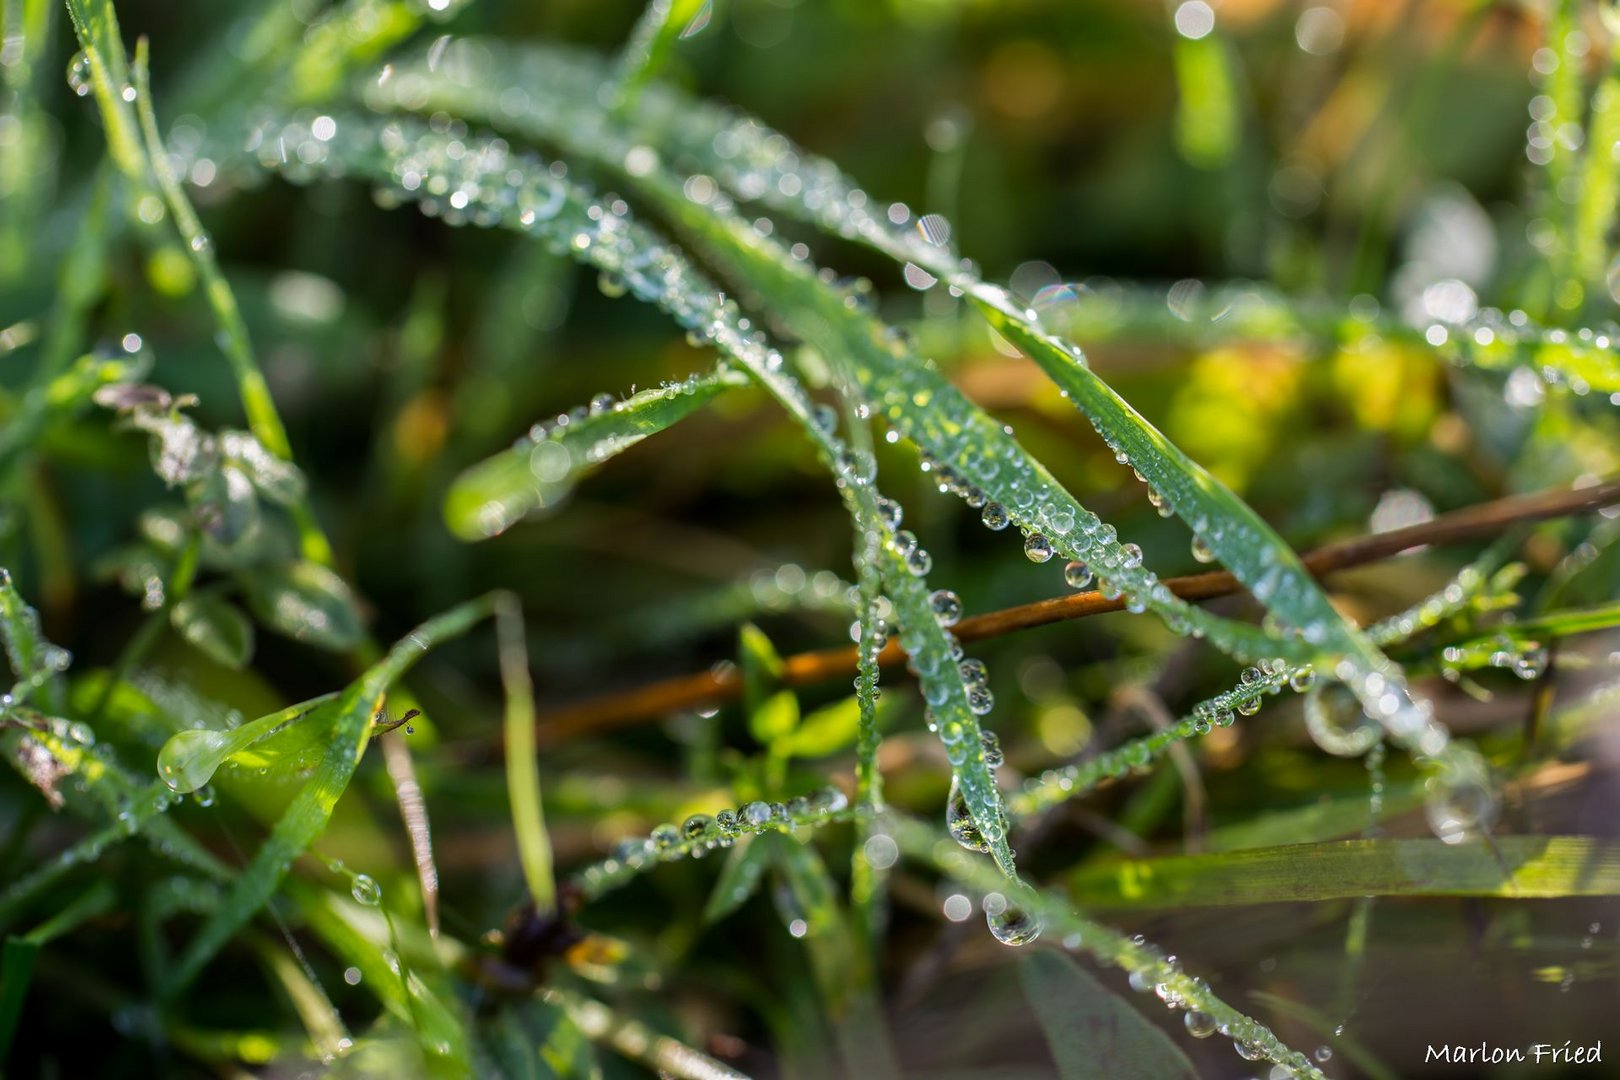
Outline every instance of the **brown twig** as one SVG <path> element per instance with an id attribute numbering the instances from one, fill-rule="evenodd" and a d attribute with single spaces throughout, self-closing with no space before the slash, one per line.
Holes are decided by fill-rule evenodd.
<path id="1" fill-rule="evenodd" d="M 1611 479 L 1595 485 L 1507 497 L 1442 515 L 1420 524 L 1325 545 L 1301 556 L 1305 566 L 1316 576 L 1382 560 L 1417 547 L 1450 543 L 1499 533 L 1509 526 L 1590 512 L 1620 503 L 1620 479 Z M 603 695 L 541 714 L 537 731 L 541 744 L 553 744 L 583 735 L 621 727 L 680 710 L 719 705 L 741 696 L 741 675 L 730 667 L 676 677 L 635 689 Z M 1043 625 L 1125 609 L 1123 599 L 1108 600 L 1097 591 L 1079 592 L 965 618 L 952 629 L 964 643 Z M 801 653 L 785 658 L 782 682 L 789 686 L 802 686 L 854 675 L 858 666 L 854 646 Z M 1183 600 L 1206 600 L 1242 591 L 1242 584 L 1229 572 L 1219 571 L 1164 580 L 1164 584 Z M 884 667 L 904 662 L 905 654 L 897 640 L 891 638 L 878 657 Z"/>

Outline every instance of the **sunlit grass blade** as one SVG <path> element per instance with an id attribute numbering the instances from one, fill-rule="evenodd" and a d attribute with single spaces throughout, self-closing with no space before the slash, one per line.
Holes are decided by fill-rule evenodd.
<path id="1" fill-rule="evenodd" d="M 543 915 L 553 912 L 556 904 L 553 859 L 542 808 L 540 776 L 535 741 L 535 713 L 522 615 L 516 598 L 505 593 L 497 600 L 495 613 L 499 644 L 500 665 L 506 698 L 504 726 L 507 789 L 524 878 L 536 910 Z"/>
<path id="2" fill-rule="evenodd" d="M 512 448 L 469 468 L 454 482 L 446 498 L 445 517 L 453 533 L 472 541 L 495 535 L 525 516 L 558 503 L 584 474 L 607 459 L 670 426 L 726 391 L 749 382 L 742 373 L 723 367 L 718 371 L 638 392 L 623 400 L 606 399 L 594 402 L 583 415 L 565 414 L 552 423 L 539 424 Z"/>
<path id="3" fill-rule="evenodd" d="M 300 152 L 300 175 L 309 167 L 340 170 L 397 185 L 398 197 L 424 199 L 424 209 L 441 210 L 433 192 L 457 189 L 449 201 L 458 221 L 475 193 L 494 202 L 479 206 L 474 221 L 536 234 L 551 246 L 614 276 L 631 294 L 668 312 L 748 373 L 775 398 L 811 439 L 836 481 L 860 531 L 876 535 L 877 570 L 907 632 L 907 643 L 974 822 L 1000 865 L 1010 873 L 1013 867 L 1000 796 L 984 754 L 977 717 L 945 631 L 936 618 L 925 580 L 928 558 L 910 533 L 897 533 L 880 513 L 872 455 L 849 448 L 823 421 L 781 353 L 741 315 L 737 305 L 694 270 L 681 254 L 631 219 L 622 204 L 603 205 L 531 159 L 514 158 L 504 141 L 480 141 L 468 147 L 418 123 L 346 116 L 326 119 L 346 133 L 342 141 L 314 139 L 309 116 L 266 124 L 250 140 L 262 163 L 275 168 L 288 141 L 312 147 L 311 153 Z M 1260 640 L 1272 640 L 1257 629 L 1230 624 Z M 815 293 L 811 292 L 842 312 L 832 293 Z"/>
<path id="4" fill-rule="evenodd" d="M 1149 909 L 1327 900 L 1365 896 L 1462 896 L 1528 899 L 1620 895 L 1620 846 L 1600 839 L 1574 836 L 1498 836 L 1492 843 L 1450 844 L 1438 839 L 1360 839 L 1100 864 L 1079 869 L 1067 879 L 1073 900 L 1092 909 Z"/>
<path id="5" fill-rule="evenodd" d="M 426 651 L 443 640 L 460 635 L 492 612 L 493 601 L 487 597 L 465 603 L 419 626 L 342 694 L 336 706 L 337 716 L 330 745 L 313 775 L 301 788 L 263 845 L 234 883 L 219 911 L 206 922 L 189 944 L 164 985 L 164 995 L 171 999 L 187 986 L 228 940 L 270 900 L 293 862 L 325 829 L 338 800 L 347 788 L 369 736 L 373 718 L 387 690 Z"/>

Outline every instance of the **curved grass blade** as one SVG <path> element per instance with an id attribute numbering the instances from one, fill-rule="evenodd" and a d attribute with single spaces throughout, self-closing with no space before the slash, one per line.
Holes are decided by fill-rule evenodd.
<path id="1" fill-rule="evenodd" d="M 469 208 L 475 222 L 536 234 L 552 247 L 615 277 L 632 294 L 665 310 L 757 380 L 806 432 L 833 473 L 860 531 L 874 535 L 878 574 L 910 636 L 907 642 L 972 816 L 1001 867 L 1012 873 L 1012 851 L 1006 840 L 1004 814 L 966 682 L 953 657 L 952 645 L 932 612 L 929 590 L 920 573 L 928 568 L 912 537 L 897 535 L 880 514 L 872 456 L 847 447 L 819 419 L 803 386 L 788 370 L 785 358 L 740 313 L 737 305 L 695 271 L 681 254 L 630 218 L 621 201 L 593 199 L 534 160 L 514 157 L 504 141 L 455 141 L 423 124 L 345 116 L 331 121 L 345 134 L 342 140 L 315 139 L 308 115 L 264 125 L 249 142 L 267 168 L 280 165 L 286 144 L 298 146 L 299 176 L 311 168 L 360 176 L 388 185 L 397 197 L 422 199 L 425 211 L 442 212 L 441 195 L 458 222 Z M 1261 641 L 1271 640 L 1257 629 L 1241 628 Z M 1165 588 L 1162 595 L 1180 604 Z"/>
<path id="2" fill-rule="evenodd" d="M 489 79 L 491 45 L 483 43 L 463 44 L 440 60 L 437 72 L 404 67 L 372 96 L 380 105 L 448 109 L 514 129 L 616 170 L 674 220 L 700 239 L 718 263 L 768 300 L 777 315 L 832 363 L 849 367 L 849 383 L 866 397 L 872 410 L 930 457 L 937 472 L 965 497 L 995 502 L 1026 534 L 1043 536 L 1057 554 L 1107 570 L 1109 580 L 1179 631 L 1201 633 L 1224 650 L 1247 660 L 1280 655 L 1305 661 L 1310 650 L 1247 625 L 1214 616 L 1175 597 L 1152 573 L 1130 558 L 1110 528 L 1082 506 L 1010 434 L 862 307 L 859 298 L 828 287 L 808 260 L 799 259 L 736 215 L 726 199 L 707 189 L 702 202 L 688 197 L 681 183 L 655 165 L 643 171 L 637 144 L 616 128 L 606 113 L 579 101 L 531 95 L 529 105 L 516 111 L 500 107 L 497 85 Z"/>
<path id="3" fill-rule="evenodd" d="M 324 831 L 336 804 L 350 782 L 372 727 L 372 720 L 388 688 L 404 674 L 425 651 L 444 640 L 462 634 L 493 611 L 493 598 L 484 597 L 458 606 L 422 624 L 346 690 L 335 706 L 337 716 L 329 747 L 311 779 L 304 784 L 247 868 L 238 876 L 218 911 L 197 932 L 161 989 L 164 1000 L 173 1000 L 242 926 L 271 899 L 294 860 Z"/>
<path id="4" fill-rule="evenodd" d="M 1080 868 L 1068 878 L 1073 900 L 1092 909 L 1152 909 L 1325 900 L 1369 896 L 1463 896 L 1523 899 L 1620 895 L 1620 844 L 1589 837 L 1567 836 L 1498 836 L 1492 844 L 1450 844 L 1438 839 L 1361 839 L 1129 861 Z"/>
<path id="5" fill-rule="evenodd" d="M 452 485 L 445 502 L 445 519 L 452 532 L 464 540 L 477 540 L 497 535 L 519 519 L 557 504 L 586 472 L 613 456 L 684 418 L 728 389 L 747 384 L 747 377 L 724 366 L 714 372 L 639 392 L 621 401 L 596 401 L 584 415 L 564 414 L 551 423 L 538 424 L 511 448 L 464 471 Z"/>

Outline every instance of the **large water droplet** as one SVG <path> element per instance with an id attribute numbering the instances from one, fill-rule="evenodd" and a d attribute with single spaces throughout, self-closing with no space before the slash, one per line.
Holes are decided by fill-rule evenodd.
<path id="1" fill-rule="evenodd" d="M 351 883 L 351 895 L 356 902 L 368 907 L 375 907 L 379 905 L 382 895 L 380 887 L 371 876 L 364 874 L 356 874 Z"/>
<path id="2" fill-rule="evenodd" d="M 219 767 L 230 749 L 230 733 L 204 729 L 181 731 L 166 742 L 158 755 L 157 766 L 159 775 L 172 790 L 182 793 L 193 792 L 207 784 Z"/>
<path id="3" fill-rule="evenodd" d="M 88 96 L 92 92 L 93 86 L 91 62 L 88 53 L 81 50 L 71 58 L 66 74 L 67 82 L 74 94 L 80 97 Z"/>
<path id="4" fill-rule="evenodd" d="M 985 852 L 990 850 L 990 846 L 973 820 L 964 795 L 957 781 L 953 777 L 946 809 L 946 823 L 947 831 L 958 844 L 970 850 Z"/>
<path id="5" fill-rule="evenodd" d="M 1093 581 L 1093 574 L 1086 564 L 1079 561 L 1069 561 L 1064 568 L 1064 575 L 1066 583 L 1073 589 L 1082 590 L 1089 588 Z"/>
<path id="6" fill-rule="evenodd" d="M 997 940 L 1009 946 L 1021 946 L 1037 940 L 1043 928 L 1041 921 L 1033 914 L 1011 903 L 999 893 L 991 893 L 985 897 L 984 905 L 988 927 Z"/>

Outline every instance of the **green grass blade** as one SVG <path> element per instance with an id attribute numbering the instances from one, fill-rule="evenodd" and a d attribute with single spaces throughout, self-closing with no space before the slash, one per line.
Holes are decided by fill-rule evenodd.
<path id="1" fill-rule="evenodd" d="M 1437 839 L 1362 839 L 1118 862 L 1081 868 L 1067 882 L 1075 901 L 1094 909 L 1149 909 L 1324 900 L 1365 896 L 1460 896 L 1528 899 L 1620 895 L 1620 845 L 1592 837 L 1496 837 L 1501 863 L 1487 843 L 1449 844 Z"/>
<path id="2" fill-rule="evenodd" d="M 492 612 L 493 601 L 487 597 L 464 603 L 418 627 L 344 692 L 336 707 L 338 714 L 330 745 L 312 777 L 303 785 L 249 865 L 238 876 L 221 906 L 192 939 L 163 987 L 164 998 L 171 1000 L 190 983 L 221 947 L 271 899 L 294 860 L 325 830 L 337 802 L 347 788 L 369 736 L 373 718 L 388 688 L 426 651 L 443 640 L 460 635 Z"/>
<path id="3" fill-rule="evenodd" d="M 832 472 L 860 531 L 874 536 L 878 573 L 908 634 L 906 640 L 973 819 L 1000 865 L 1010 874 L 1013 865 L 1000 795 L 982 749 L 982 738 L 966 681 L 953 658 L 950 641 L 934 615 L 915 538 L 896 533 L 880 514 L 871 455 L 852 451 L 820 422 L 803 384 L 789 371 L 785 357 L 741 316 L 737 305 L 695 271 L 680 253 L 628 217 L 626 209 L 599 204 L 531 159 L 514 158 L 505 142 L 490 140 L 464 146 L 420 123 L 345 116 L 333 122 L 346 133 L 342 140 L 314 140 L 308 115 L 264 126 L 251 140 L 268 168 L 280 164 L 281 154 L 270 149 L 291 142 L 315 147 L 304 164 L 370 177 L 410 198 L 431 198 L 420 179 L 433 189 L 493 199 L 473 220 L 536 234 L 552 247 L 616 277 L 634 295 L 665 310 L 747 372 L 774 397 L 809 436 Z M 399 183 L 404 175 L 420 178 L 413 186 Z M 1244 627 L 1259 640 L 1270 641 L 1261 631 Z M 811 292 L 828 301 L 832 293 Z M 515 175 L 520 190 L 509 188 Z"/>
<path id="4" fill-rule="evenodd" d="M 1306 1056 L 1289 1048 L 1264 1025 L 1248 1017 L 1213 993 L 1205 980 L 1195 977 L 1140 937 L 1131 938 L 1076 913 L 1067 900 L 1026 886 L 1020 891 L 1019 904 L 1040 919 L 1068 950 L 1084 952 L 1103 964 L 1137 974 L 1151 985 L 1163 984 L 1184 1009 L 1206 1013 L 1215 1029 L 1254 1055 L 1251 1060 L 1263 1058 L 1292 1070 L 1301 1080 L 1325 1080 L 1324 1075 Z M 970 855 L 945 837 L 911 819 L 889 813 L 881 821 L 881 826 L 898 844 L 903 854 L 932 866 L 962 885 L 988 893 L 1007 886 L 996 869 Z"/>
<path id="5" fill-rule="evenodd" d="M 100 882 L 61 909 L 44 923 L 24 935 L 7 937 L 0 958 L 0 1062 L 5 1060 L 21 1014 L 37 953 L 44 945 L 76 928 L 84 922 L 103 914 L 113 907 L 115 896 L 110 884 Z"/>
<path id="6" fill-rule="evenodd" d="M 1144 1019 L 1135 1009 L 1060 952 L 1040 950 L 1021 958 L 1019 972 L 1026 998 L 1039 1023 L 1062 1080 L 1087 1080 L 1104 1076 L 1161 1078 L 1165 1080 L 1197 1080 L 1198 1074 L 1184 1053 L 1159 1029 Z"/>
<path id="7" fill-rule="evenodd" d="M 504 725 L 507 789 L 524 877 L 536 910 L 543 915 L 553 912 L 556 904 L 552 853 L 542 809 L 541 785 L 535 741 L 535 713 L 526 642 L 521 611 L 515 597 L 503 593 L 495 608 L 500 664 L 506 700 Z"/>
<path id="8" fill-rule="evenodd" d="M 667 63 L 678 40 L 693 36 L 704 28 L 712 16 L 714 0 L 650 0 L 626 44 L 620 61 L 615 94 L 616 100 L 622 103 L 633 99 L 647 83 L 658 75 Z"/>
<path id="9" fill-rule="evenodd" d="M 925 452 L 965 497 L 973 492 L 997 504 L 1020 529 L 1045 536 L 1059 556 L 1113 569 L 1111 580 L 1177 629 L 1202 633 L 1216 645 L 1247 660 L 1282 654 L 1305 660 L 1308 652 L 1250 626 L 1217 617 L 1176 598 L 1151 571 L 1132 563 L 1111 529 L 1077 502 L 1004 428 L 979 408 L 851 297 L 817 280 L 817 269 L 753 228 L 716 197 L 703 204 L 687 198 L 681 182 L 656 166 L 643 170 L 635 151 L 658 133 L 648 130 L 621 131 L 588 93 L 576 99 L 590 66 L 560 58 L 564 74 L 547 78 L 541 70 L 557 53 L 534 54 L 526 58 L 483 40 L 450 50 L 435 69 L 402 65 L 385 85 L 371 94 L 382 105 L 446 109 L 520 131 L 615 170 L 677 222 L 700 239 L 719 264 L 770 301 L 779 316 L 834 364 L 853 367 L 850 383 L 869 399 L 871 410 Z M 499 107 L 499 82 L 492 73 L 533 75 L 538 89 L 567 84 L 556 98 L 532 94 L 528 106 L 512 113 Z M 914 245 L 866 214 L 870 227 L 844 222 L 846 232 L 869 240 L 869 229 L 895 238 L 885 252 L 911 253 Z M 830 198 L 841 189 L 816 172 L 818 196 Z M 941 251 L 918 239 L 928 258 L 937 265 Z"/>
<path id="10" fill-rule="evenodd" d="M 539 424 L 510 449 L 469 468 L 456 479 L 445 500 L 445 519 L 453 533 L 465 540 L 478 540 L 498 534 L 523 517 L 559 503 L 583 475 L 607 459 L 670 426 L 729 389 L 748 383 L 744 375 L 724 367 L 712 373 L 638 392 L 623 401 L 595 401 L 585 416 L 569 414 L 550 424 Z"/>

